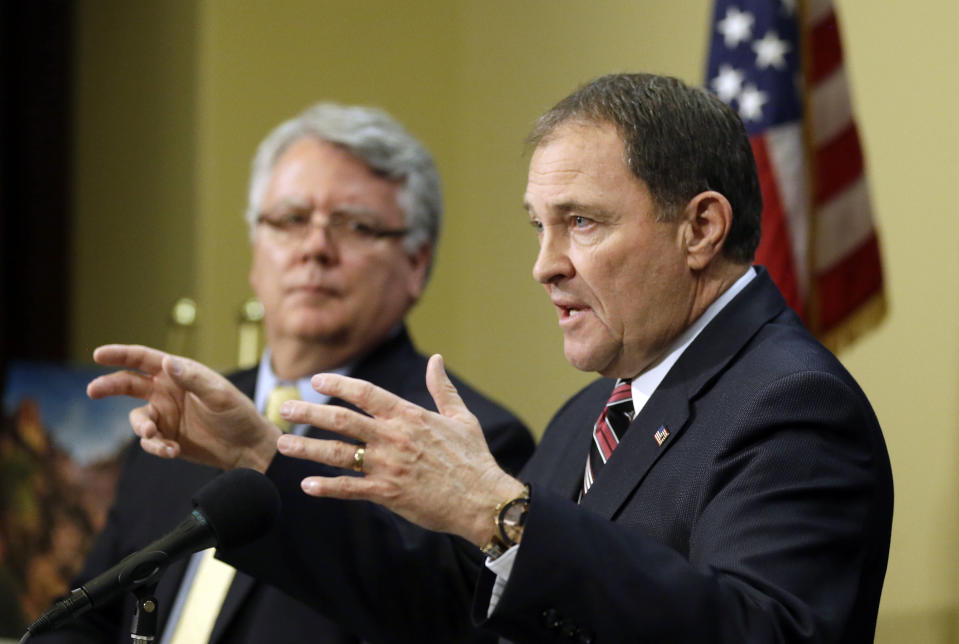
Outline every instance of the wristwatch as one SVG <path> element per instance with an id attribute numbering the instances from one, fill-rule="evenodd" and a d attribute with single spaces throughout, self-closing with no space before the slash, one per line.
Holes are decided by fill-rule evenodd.
<path id="1" fill-rule="evenodd" d="M 530 501 L 530 487 L 528 483 L 521 495 L 502 502 L 495 507 L 493 513 L 494 532 L 489 542 L 482 549 L 483 553 L 492 559 L 496 559 L 513 546 L 518 544 L 522 537 Z"/>

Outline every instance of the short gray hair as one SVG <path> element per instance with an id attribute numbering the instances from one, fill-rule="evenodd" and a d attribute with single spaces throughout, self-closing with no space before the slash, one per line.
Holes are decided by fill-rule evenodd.
<path id="1" fill-rule="evenodd" d="M 343 148 L 367 165 L 372 171 L 389 179 L 402 181 L 397 203 L 405 215 L 405 224 L 409 231 L 404 241 L 407 252 L 414 253 L 428 243 L 435 248 L 442 223 L 442 192 L 440 179 L 432 156 L 422 143 L 406 131 L 396 120 L 380 109 L 362 106 L 346 106 L 330 102 L 322 102 L 311 106 L 295 117 L 280 124 L 261 142 L 253 159 L 246 216 L 252 234 L 262 207 L 262 202 L 275 165 L 284 152 L 293 144 L 305 138 L 314 137 Z"/>

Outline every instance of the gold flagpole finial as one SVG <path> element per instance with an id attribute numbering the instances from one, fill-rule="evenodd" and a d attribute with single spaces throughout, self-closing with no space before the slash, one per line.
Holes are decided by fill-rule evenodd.
<path id="1" fill-rule="evenodd" d="M 180 297 L 172 306 L 168 323 L 167 343 L 167 351 L 174 354 L 193 357 L 194 331 L 197 323 L 198 309 L 196 302 L 192 299 L 187 297 Z"/>
<path id="2" fill-rule="evenodd" d="M 259 360 L 262 351 L 263 341 L 262 321 L 264 316 L 263 304 L 254 297 L 250 297 L 241 305 L 238 322 L 238 343 L 237 364 L 239 368 L 247 368 L 256 364 Z"/>

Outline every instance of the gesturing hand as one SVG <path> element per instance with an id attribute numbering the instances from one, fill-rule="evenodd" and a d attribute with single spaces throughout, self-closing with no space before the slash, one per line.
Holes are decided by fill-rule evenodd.
<path id="1" fill-rule="evenodd" d="M 314 496 L 373 501 L 426 528 L 460 535 L 479 545 L 485 544 L 493 533 L 492 512 L 497 503 L 522 493 L 523 485 L 499 468 L 489 450 L 477 419 L 466 407 L 446 374 L 441 356 L 433 355 L 429 362 L 426 375 L 427 387 L 437 407 L 438 413 L 423 409 L 365 381 L 332 374 L 315 375 L 311 383 L 317 391 L 348 402 L 367 412 L 367 416 L 342 407 L 290 401 L 281 408 L 281 415 L 291 421 L 321 427 L 364 442 L 363 477 L 308 477 L 301 482 L 304 491 Z M 277 444 L 282 454 L 347 469 L 353 466 L 357 446 L 345 442 L 283 435 Z"/>
<path id="2" fill-rule="evenodd" d="M 87 395 L 94 399 L 118 395 L 126 395 L 144 400 L 146 404 L 131 411 L 129 421 L 146 452 L 166 458 L 180 457 L 193 461 L 226 469 L 243 466 L 264 471 L 275 453 L 275 441 L 281 432 L 258 414 L 251 400 L 221 375 L 198 362 L 139 345 L 105 345 L 94 350 L 94 361 L 104 365 L 138 371 L 120 371 L 96 378 L 87 386 Z"/>

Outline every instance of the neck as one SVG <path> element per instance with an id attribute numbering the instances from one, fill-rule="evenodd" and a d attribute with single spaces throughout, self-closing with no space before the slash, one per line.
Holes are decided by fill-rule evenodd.
<path id="1" fill-rule="evenodd" d="M 711 265 L 698 276 L 697 284 L 693 300 L 693 306 L 687 322 L 687 326 L 691 324 L 702 315 L 709 306 L 714 302 L 740 278 L 745 274 L 750 265 L 727 262 L 720 262 L 715 265 Z"/>
<path id="2" fill-rule="evenodd" d="M 307 342 L 298 340 L 278 340 L 270 342 L 271 367 L 278 378 L 291 381 L 340 367 L 356 357 L 356 352 L 343 349 L 341 345 L 316 342 Z"/>
<path id="3" fill-rule="evenodd" d="M 739 279 L 749 268 L 749 264 L 737 264 L 725 263 L 720 266 L 713 266 L 694 275 L 695 282 L 690 291 L 689 306 L 680 326 L 676 327 L 671 337 L 660 346 L 658 350 L 638 371 L 627 373 L 602 373 L 606 376 L 633 379 L 656 367 L 667 357 L 678 338 L 696 323 L 709 307 Z"/>

